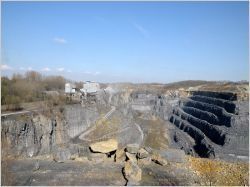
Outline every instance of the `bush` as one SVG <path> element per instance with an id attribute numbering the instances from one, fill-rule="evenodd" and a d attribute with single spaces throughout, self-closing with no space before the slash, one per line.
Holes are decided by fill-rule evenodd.
<path id="1" fill-rule="evenodd" d="M 66 82 L 63 76 L 55 76 L 43 77 L 40 73 L 33 71 L 28 71 L 24 76 L 19 74 L 13 74 L 12 79 L 10 79 L 7 77 L 2 77 L 1 80 L 1 105 L 6 105 L 6 107 L 2 107 L 7 109 L 8 110 L 17 110 L 21 109 L 20 103 L 39 101 L 43 100 L 43 96 L 42 92 L 46 90 L 56 90 L 54 91 L 64 90 L 65 82 Z M 61 96 L 58 98 L 50 98 L 51 101 L 53 106 L 56 106 L 64 102 L 64 98 L 60 98 L 63 97 Z"/>

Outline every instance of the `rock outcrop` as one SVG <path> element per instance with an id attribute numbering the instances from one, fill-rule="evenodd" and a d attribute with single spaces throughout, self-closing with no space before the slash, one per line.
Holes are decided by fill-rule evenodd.
<path id="1" fill-rule="evenodd" d="M 48 154 L 52 153 L 56 146 L 57 142 L 56 138 L 57 130 L 57 121 L 54 119 L 49 119 L 42 115 L 37 115 L 32 118 L 30 117 L 16 119 L 16 118 L 1 120 L 2 126 L 2 144 L 3 150 L 2 148 L 2 153 L 6 155 L 18 156 L 31 157 L 36 156 L 39 154 Z M 3 143 L 5 144 L 3 147 Z"/>

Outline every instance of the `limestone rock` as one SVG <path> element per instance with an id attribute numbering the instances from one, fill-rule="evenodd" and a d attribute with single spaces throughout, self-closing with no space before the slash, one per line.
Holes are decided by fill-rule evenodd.
<path id="1" fill-rule="evenodd" d="M 157 163 L 158 164 L 163 166 L 167 165 L 167 160 L 162 157 L 159 153 L 154 153 L 151 158 L 153 162 Z"/>
<path id="2" fill-rule="evenodd" d="M 149 157 L 149 153 L 143 148 L 142 148 L 138 151 L 137 156 L 137 158 L 141 159 Z"/>
<path id="3" fill-rule="evenodd" d="M 137 163 L 136 155 L 134 154 L 132 154 L 128 152 L 126 152 L 126 156 L 128 159 L 129 160 L 135 163 Z"/>
<path id="4" fill-rule="evenodd" d="M 75 161 L 82 162 L 88 162 L 89 161 L 87 157 L 77 157 L 76 156 Z"/>
<path id="5" fill-rule="evenodd" d="M 118 144 L 117 140 L 113 139 L 109 139 L 111 140 L 103 141 L 91 144 L 90 147 L 90 149 L 94 152 L 104 153 L 108 153 L 116 150 L 118 146 Z"/>
<path id="6" fill-rule="evenodd" d="M 99 163 L 103 162 L 108 159 L 106 155 L 107 154 L 99 153 L 94 153 L 90 155 L 90 161 L 93 161 L 95 163 Z"/>
<path id="7" fill-rule="evenodd" d="M 33 171 L 36 171 L 40 169 L 40 167 L 39 160 L 36 160 L 35 165 Z"/>
<path id="8" fill-rule="evenodd" d="M 164 159 L 169 161 L 170 162 L 182 163 L 186 161 L 185 152 L 183 150 L 175 149 L 166 149 L 168 150 L 161 151 L 159 152 L 162 158 L 164 158 Z"/>
<path id="9" fill-rule="evenodd" d="M 78 154 L 72 154 L 70 157 L 71 160 L 77 160 L 75 159 L 79 157 Z"/>
<path id="10" fill-rule="evenodd" d="M 153 152 L 152 148 L 150 147 L 144 147 L 145 150 L 150 154 L 154 153 Z"/>
<path id="11" fill-rule="evenodd" d="M 125 161 L 126 157 L 124 150 L 120 149 L 119 148 L 116 152 L 115 157 L 115 162 L 121 162 Z"/>
<path id="12" fill-rule="evenodd" d="M 91 152 L 88 146 L 84 147 L 86 146 L 79 146 L 78 144 L 78 156 L 81 157 L 88 157 L 89 154 L 91 154 Z"/>
<path id="13" fill-rule="evenodd" d="M 71 154 L 69 150 L 70 149 L 64 148 L 60 148 L 60 147 L 56 149 L 53 154 L 53 157 L 56 162 L 63 162 L 67 160 L 70 160 L 71 156 Z"/>
<path id="14" fill-rule="evenodd" d="M 139 145 L 137 144 L 128 144 L 126 148 L 126 151 L 130 153 L 135 154 L 137 153 L 139 149 Z"/>
<path id="15" fill-rule="evenodd" d="M 128 184 L 132 183 L 136 183 L 140 181 L 141 180 L 142 172 L 138 165 L 130 160 L 125 163 L 124 171 L 124 175 L 128 182 Z"/>
<path id="16" fill-rule="evenodd" d="M 140 159 L 139 158 L 138 163 L 139 167 L 141 165 L 147 165 L 151 164 L 151 157 L 147 157 L 147 158 Z"/>

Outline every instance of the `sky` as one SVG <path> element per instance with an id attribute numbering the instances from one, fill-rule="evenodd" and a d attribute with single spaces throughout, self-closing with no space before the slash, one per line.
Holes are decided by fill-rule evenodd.
<path id="1" fill-rule="evenodd" d="M 14 73 L 23 73 L 29 70 L 34 70 L 40 72 L 44 75 L 62 75 L 71 80 L 82 81 L 90 80 L 101 82 L 133 82 L 137 83 L 148 82 L 166 83 L 184 80 L 228 80 L 233 81 L 248 80 L 249 65 L 248 60 L 249 52 L 248 39 L 248 2 L 2 2 L 1 6 L 2 40 L 1 47 L 1 74 L 10 76 Z"/>

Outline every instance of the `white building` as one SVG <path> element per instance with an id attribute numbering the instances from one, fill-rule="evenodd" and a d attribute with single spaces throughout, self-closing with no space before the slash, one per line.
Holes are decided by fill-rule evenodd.
<path id="1" fill-rule="evenodd" d="M 83 92 L 86 94 L 86 93 L 89 94 L 93 94 L 100 90 L 100 86 L 99 83 L 88 81 L 83 84 L 83 88 L 80 90 Z"/>
<path id="2" fill-rule="evenodd" d="M 76 86 L 75 85 L 70 83 L 66 83 L 65 86 L 65 93 L 71 94 L 72 93 L 76 93 Z"/>

